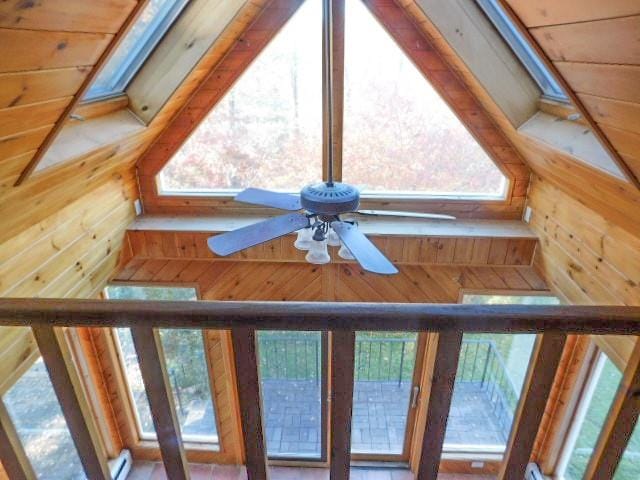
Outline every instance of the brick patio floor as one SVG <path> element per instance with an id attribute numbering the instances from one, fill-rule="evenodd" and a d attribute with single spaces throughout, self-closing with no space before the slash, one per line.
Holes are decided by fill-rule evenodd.
<path id="1" fill-rule="evenodd" d="M 266 425 L 267 450 L 270 456 L 281 456 L 316 457 L 320 455 L 320 385 L 313 381 L 264 380 L 263 385 L 264 410 Z M 353 452 L 366 453 L 402 453 L 411 384 L 407 382 L 399 386 L 397 382 L 379 382 L 357 381 L 354 390 L 354 403 L 352 433 Z M 445 440 L 447 444 L 477 444 L 502 445 L 506 439 L 497 417 L 493 413 L 488 397 L 476 383 L 458 383 L 455 391 Z"/>

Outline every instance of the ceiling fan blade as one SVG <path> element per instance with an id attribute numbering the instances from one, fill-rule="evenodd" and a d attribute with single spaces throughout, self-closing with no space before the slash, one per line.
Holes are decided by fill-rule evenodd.
<path id="1" fill-rule="evenodd" d="M 303 213 L 292 213 L 272 218 L 232 231 L 220 234 L 209 238 L 207 243 L 210 249 L 219 256 L 226 256 L 248 248 L 268 241 L 309 226 L 309 219 Z"/>
<path id="2" fill-rule="evenodd" d="M 336 221 L 331 223 L 331 226 L 345 245 L 360 264 L 363 269 L 375 273 L 389 275 L 399 273 L 397 269 L 363 233 L 354 225 L 344 222 Z"/>
<path id="3" fill-rule="evenodd" d="M 429 219 L 442 220 L 456 220 L 456 217 L 454 216 L 442 214 L 428 213 L 414 212 L 394 211 L 386 210 L 359 210 L 354 213 L 363 215 L 372 216 L 389 216 L 394 217 L 417 218 Z"/>
<path id="4" fill-rule="evenodd" d="M 247 188 L 235 196 L 234 200 L 240 202 L 252 204 L 293 211 L 302 209 L 299 196 L 280 192 L 275 192 L 267 190 L 255 188 Z"/>

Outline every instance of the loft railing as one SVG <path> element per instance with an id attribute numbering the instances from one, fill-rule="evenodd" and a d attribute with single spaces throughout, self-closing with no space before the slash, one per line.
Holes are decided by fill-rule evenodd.
<path id="1" fill-rule="evenodd" d="M 131 330 L 166 472 L 172 480 L 188 479 L 189 475 L 165 365 L 162 361 L 158 328 L 230 329 L 238 380 L 237 384 L 248 478 L 252 480 L 268 479 L 262 419 L 256 336 L 256 330 L 331 331 L 331 419 L 330 476 L 332 480 L 348 480 L 350 467 L 351 420 L 357 331 L 401 331 L 437 333 L 426 412 L 424 435 L 416 476 L 417 480 L 435 480 L 438 472 L 449 410 L 460 357 L 463 333 L 538 333 L 499 476 L 503 480 L 515 480 L 523 478 L 568 334 L 589 335 L 640 335 L 640 307 L 620 307 L 392 304 L 253 302 L 159 302 L 22 299 L 0 299 L 0 326 L 28 326 L 32 329 L 88 478 L 102 480 L 110 478 L 97 430 L 64 338 L 56 327 L 127 327 Z M 612 478 L 636 423 L 640 407 L 640 342 L 637 343 L 584 478 L 591 480 Z M 0 458 L 10 478 L 18 480 L 36 478 L 14 432 L 8 431 L 0 422 Z"/>

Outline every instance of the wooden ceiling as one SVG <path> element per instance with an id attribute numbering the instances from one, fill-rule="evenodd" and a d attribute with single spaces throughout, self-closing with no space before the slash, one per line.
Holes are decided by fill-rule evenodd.
<path id="1" fill-rule="evenodd" d="M 548 0 L 532 2 L 524 0 L 506 0 L 534 40 L 557 69 L 571 94 L 577 96 L 576 101 L 583 105 L 591 118 L 629 170 L 636 178 L 640 177 L 640 84 L 640 3 L 634 0 L 602 1 L 595 0 L 563 2 Z"/>
<path id="2" fill-rule="evenodd" d="M 297 8 L 302 0 L 249 0 L 149 125 L 127 138 L 57 165 L 48 175 L 38 174 L 25 182 L 23 191 L 11 186 L 28 172 L 58 131 L 68 123 L 68 116 L 92 77 L 144 3 L 131 0 L 103 0 L 92 2 L 90 10 L 82 0 L 25 2 L 12 0 L 0 4 L 0 191 L 8 209 L 16 212 L 27 191 L 39 191 L 42 185 L 64 184 L 69 178 L 88 184 L 97 168 L 109 173 L 136 163 L 141 194 L 149 211 L 171 213 L 215 213 L 229 206 L 204 199 L 171 199 L 156 196 L 153 175 Z M 502 204 L 473 202 L 451 204 L 441 202 L 429 205 L 430 210 L 450 211 L 464 218 L 521 218 L 531 169 L 594 210 L 636 234 L 640 223 L 640 193 L 634 185 L 584 165 L 565 153 L 519 134 L 430 20 L 421 0 L 365 0 L 367 6 L 396 40 L 514 183 L 509 199 Z M 588 1 L 536 2 L 509 0 L 509 4 L 585 106 L 591 117 L 632 170 L 638 168 L 640 152 L 640 98 L 637 94 L 640 75 L 637 2 L 620 0 L 613 2 Z M 86 172 L 86 181 L 73 172 Z"/>

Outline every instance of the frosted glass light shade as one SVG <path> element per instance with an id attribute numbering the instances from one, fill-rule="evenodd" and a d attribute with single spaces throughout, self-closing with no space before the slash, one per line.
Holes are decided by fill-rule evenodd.
<path id="1" fill-rule="evenodd" d="M 294 243 L 294 247 L 299 250 L 306 251 L 310 249 L 311 245 L 313 232 L 311 228 L 303 228 L 296 233 L 298 233 L 297 238 Z"/>
<path id="2" fill-rule="evenodd" d="M 338 256 L 346 260 L 355 260 L 355 258 L 347 247 L 341 242 L 341 247 L 338 252 Z"/>
<path id="3" fill-rule="evenodd" d="M 305 258 L 307 262 L 314 264 L 324 264 L 329 263 L 331 259 L 328 252 L 326 240 L 318 241 L 312 240 L 311 245 L 307 254 Z"/>
<path id="4" fill-rule="evenodd" d="M 327 240 L 329 246 L 336 247 L 341 245 L 341 242 L 337 234 L 334 230 L 330 228 L 329 231 L 328 235 Z"/>

